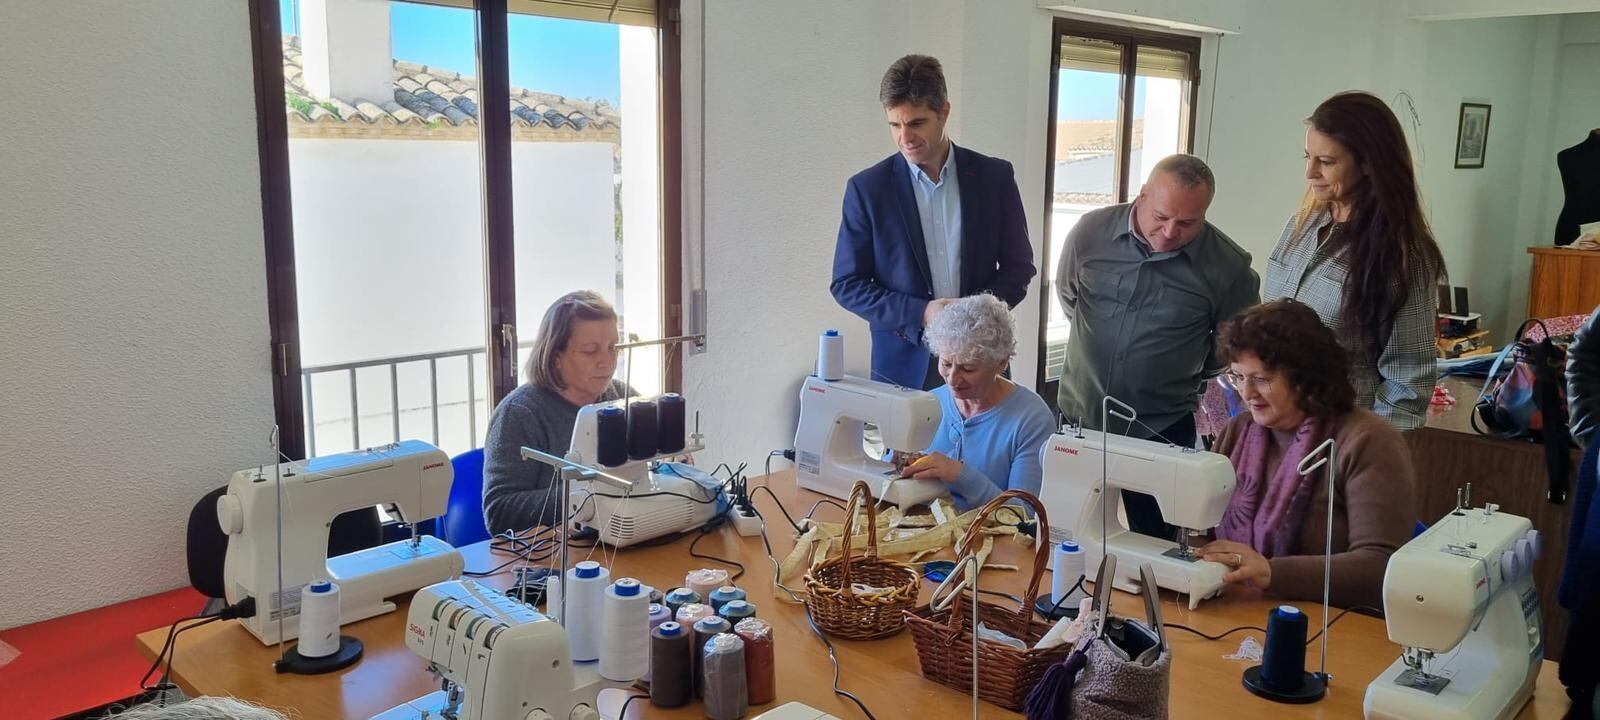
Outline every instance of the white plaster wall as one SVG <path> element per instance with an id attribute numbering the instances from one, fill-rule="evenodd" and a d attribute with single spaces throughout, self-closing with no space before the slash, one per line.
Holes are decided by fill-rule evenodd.
<path id="1" fill-rule="evenodd" d="M 197 497 L 225 482 L 229 471 L 270 459 L 266 440 L 272 417 L 260 194 L 248 16 L 244 0 L 149 0 L 117 3 L 3 3 L 0 17 L 0 96 L 27 97 L 28 111 L 11 113 L 0 154 L 0 374 L 5 400 L 0 406 L 0 555 L 0 629 L 186 585 L 184 542 L 187 516 Z"/>
<path id="2" fill-rule="evenodd" d="M 659 210 L 660 184 L 659 66 L 656 32 L 650 28 L 623 25 L 618 29 L 621 76 L 621 108 L 626 120 L 622 123 L 621 162 L 621 195 L 623 243 L 623 297 L 619 298 L 626 333 L 638 334 L 642 340 L 662 337 L 663 319 L 661 296 L 661 219 Z M 663 349 L 657 346 L 632 350 L 631 357 L 635 368 L 662 368 Z M 631 385 L 647 396 L 663 390 L 660 373 L 641 373 L 631 377 Z M 668 352 L 681 353 L 682 348 L 671 348 Z"/>

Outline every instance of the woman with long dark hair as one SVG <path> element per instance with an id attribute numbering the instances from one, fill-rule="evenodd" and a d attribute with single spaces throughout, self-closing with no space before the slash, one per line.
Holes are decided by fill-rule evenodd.
<path id="1" fill-rule="evenodd" d="M 1350 354 L 1351 378 L 1358 406 L 1367 406 L 1403 431 L 1423 426 L 1436 378 L 1437 283 L 1445 276 L 1445 264 L 1421 206 L 1411 155 L 1398 119 L 1382 100 L 1366 92 L 1343 92 L 1324 101 L 1308 119 L 1305 146 L 1308 195 L 1290 220 L 1270 258 L 1263 288 L 1263 301 L 1290 297 L 1311 306 Z"/>

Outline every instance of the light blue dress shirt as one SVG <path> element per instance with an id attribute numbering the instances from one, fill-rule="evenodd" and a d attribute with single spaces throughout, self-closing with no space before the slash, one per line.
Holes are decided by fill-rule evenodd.
<path id="1" fill-rule="evenodd" d="M 960 283 L 962 219 L 959 183 L 957 175 L 955 145 L 951 145 L 937 184 L 918 166 L 908 163 L 911 172 L 920 222 L 923 233 L 933 284 L 935 298 L 959 298 L 961 290 Z"/>

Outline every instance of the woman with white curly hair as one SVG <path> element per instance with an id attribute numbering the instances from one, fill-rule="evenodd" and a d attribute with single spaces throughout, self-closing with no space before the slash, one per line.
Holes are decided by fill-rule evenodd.
<path id="1" fill-rule="evenodd" d="M 133 707 L 121 712 L 105 716 L 104 720 L 289 720 L 286 716 L 272 709 L 252 704 L 229 697 L 197 697 L 189 700 L 169 705 L 162 705 L 152 702 Z"/>
<path id="2" fill-rule="evenodd" d="M 946 383 L 931 391 L 940 401 L 944 418 L 926 455 L 908 466 L 903 474 L 915 479 L 945 482 L 958 508 L 965 510 L 982 506 L 1005 490 L 1016 489 L 1038 495 L 1041 483 L 1040 449 L 1055 430 L 1055 420 L 1046 403 L 1034 392 L 1002 376 L 1015 352 L 1015 332 L 1007 303 L 992 295 L 984 294 L 957 299 L 938 314 L 924 332 L 924 341 L 938 360 L 938 371 Z"/>

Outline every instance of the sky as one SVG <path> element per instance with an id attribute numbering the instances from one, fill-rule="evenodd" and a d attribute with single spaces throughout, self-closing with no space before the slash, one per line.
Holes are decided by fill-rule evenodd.
<path id="1" fill-rule="evenodd" d="M 620 70 L 618 25 L 513 14 L 508 24 L 512 86 L 578 98 L 604 99 L 620 109 Z M 391 4 L 392 49 L 397 59 L 453 70 L 468 75 L 477 76 L 475 19 L 471 10 L 397 2 Z M 296 19 L 298 0 L 279 0 L 284 33 L 299 35 Z"/>
<path id="2" fill-rule="evenodd" d="M 1062 70 L 1059 75 L 1057 121 L 1096 120 L 1116 120 L 1119 95 L 1119 74 L 1079 70 Z M 1143 78 L 1135 78 L 1135 117 L 1143 114 L 1146 82 Z"/>

